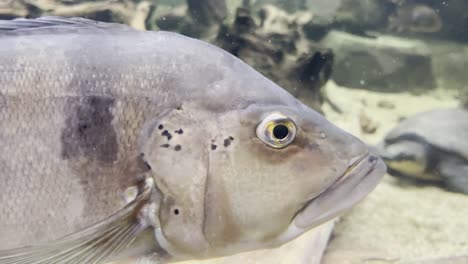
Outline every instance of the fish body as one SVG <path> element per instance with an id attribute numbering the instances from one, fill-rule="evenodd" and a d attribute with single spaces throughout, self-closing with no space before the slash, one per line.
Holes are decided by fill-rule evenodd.
<path id="1" fill-rule="evenodd" d="M 389 18 L 389 25 L 388 27 L 389 31 L 401 32 L 408 31 L 415 32 L 432 33 L 440 31 L 442 27 L 442 21 L 440 17 L 434 9 L 426 5 L 422 4 L 408 3 L 404 3 L 397 7 L 395 15 Z"/>
<path id="2" fill-rule="evenodd" d="M 137 31 L 126 26 L 75 18 L 44 17 L 0 22 L 0 263 L 103 263 L 108 260 L 148 254 L 162 261 L 213 257 L 280 245 L 347 210 L 366 196 L 377 184 L 385 171 L 382 161 L 371 155 L 361 141 L 330 123 L 323 117 L 232 55 L 207 43 L 173 33 Z"/>
<path id="3" fill-rule="evenodd" d="M 440 108 L 419 113 L 409 117 L 393 128 L 379 145 L 380 151 L 380 155 L 389 168 L 390 175 L 401 176 L 440 184 L 452 191 L 468 194 L 468 145 L 464 139 L 468 136 L 468 111 L 458 108 Z"/>

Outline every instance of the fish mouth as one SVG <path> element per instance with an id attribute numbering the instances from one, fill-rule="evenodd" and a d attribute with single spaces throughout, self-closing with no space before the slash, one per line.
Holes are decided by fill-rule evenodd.
<path id="1" fill-rule="evenodd" d="M 365 162 L 368 162 L 372 164 L 369 171 L 363 176 L 366 176 L 371 173 L 371 171 L 376 165 L 376 160 L 379 159 L 375 156 L 373 156 L 368 153 L 366 153 L 366 154 L 356 158 L 352 159 L 349 164 L 350 164 L 346 170 L 330 187 L 325 190 L 325 192 L 329 189 L 338 184 L 346 178 L 354 174 L 356 174 L 356 170 L 360 170 L 360 166 L 366 165 Z"/>
<path id="2" fill-rule="evenodd" d="M 296 215 L 293 219 L 294 225 L 301 229 L 309 229 L 327 221 L 345 212 L 363 199 L 378 185 L 386 171 L 386 167 L 382 159 L 367 152 L 367 153 L 351 160 L 347 169 L 334 183 L 317 196 L 307 202 L 303 207 Z"/>

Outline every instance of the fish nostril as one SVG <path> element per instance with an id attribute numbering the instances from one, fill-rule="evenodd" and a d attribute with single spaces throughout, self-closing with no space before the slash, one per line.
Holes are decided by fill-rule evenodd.
<path id="1" fill-rule="evenodd" d="M 365 160 L 368 155 L 368 152 L 365 153 L 358 156 L 356 156 L 350 160 L 349 159 L 348 166 L 349 167 L 351 167 L 364 160 Z"/>
<path id="2" fill-rule="evenodd" d="M 368 160 L 370 163 L 374 163 L 379 159 L 375 156 L 370 156 L 369 155 Z"/>

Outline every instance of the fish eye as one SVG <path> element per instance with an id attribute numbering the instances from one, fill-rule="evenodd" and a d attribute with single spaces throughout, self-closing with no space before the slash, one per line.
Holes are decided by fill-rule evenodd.
<path id="1" fill-rule="evenodd" d="M 276 139 L 281 140 L 287 137 L 290 132 L 288 127 L 282 124 L 277 124 L 273 129 L 273 135 Z"/>
<path id="2" fill-rule="evenodd" d="M 268 115 L 257 127 L 257 137 L 263 142 L 270 147 L 279 149 L 284 148 L 290 145 L 294 140 L 296 136 L 297 130 L 295 123 L 288 117 L 280 113 L 275 112 Z"/>

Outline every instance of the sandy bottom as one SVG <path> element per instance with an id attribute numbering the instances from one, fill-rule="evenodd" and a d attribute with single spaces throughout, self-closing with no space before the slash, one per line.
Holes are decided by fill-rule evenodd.
<path id="1" fill-rule="evenodd" d="M 464 255 L 468 255 L 468 196 L 449 192 L 434 186 L 416 186 L 402 181 L 390 176 L 386 176 L 381 184 L 362 203 L 358 205 L 348 214 L 344 216 L 336 227 L 323 262 L 327 264 L 356 263 L 405 263 L 409 261 Z M 343 88 L 330 83 L 326 88 L 331 100 L 343 110 L 343 114 L 336 113 L 329 106 L 325 106 L 325 112 L 328 118 L 334 123 L 364 140 L 370 144 L 375 144 L 380 141 L 389 130 L 401 119 L 422 111 L 437 108 L 457 106 L 458 102 L 454 99 L 455 95 L 443 90 L 436 90 L 425 95 L 397 94 L 389 94 Z M 361 131 L 359 116 L 363 113 L 378 127 L 375 133 L 367 134 Z M 392 109 L 379 106 L 384 100 L 387 105 L 393 105 Z M 448 263 L 441 260 L 436 263 Z"/>
<path id="2" fill-rule="evenodd" d="M 424 186 L 411 184 L 387 175 L 379 186 L 362 202 L 341 218 L 335 226 L 332 237 L 321 263 L 328 264 L 380 263 L 423 264 L 446 264 L 450 263 L 463 264 L 468 263 L 468 195 L 452 193 L 434 186 Z M 337 113 L 328 105 L 323 106 L 326 115 L 333 123 L 359 137 L 370 144 L 377 144 L 389 130 L 402 119 L 418 112 L 441 107 L 453 107 L 458 104 L 454 94 L 440 90 L 431 91 L 424 95 L 398 94 L 383 93 L 339 87 L 331 81 L 326 88 L 331 101 L 341 109 L 344 113 Z M 186 264 L 229 264 L 240 263 L 255 264 L 259 263 L 277 264 L 289 263 L 302 264 L 318 264 L 323 248 L 320 243 L 329 232 L 331 223 L 314 230 L 279 248 L 244 253 L 229 257 L 202 261 L 179 262 Z M 363 115 L 378 129 L 370 135 L 362 131 L 360 121 Z M 465 256 L 465 258 L 452 258 L 455 256 Z"/>

